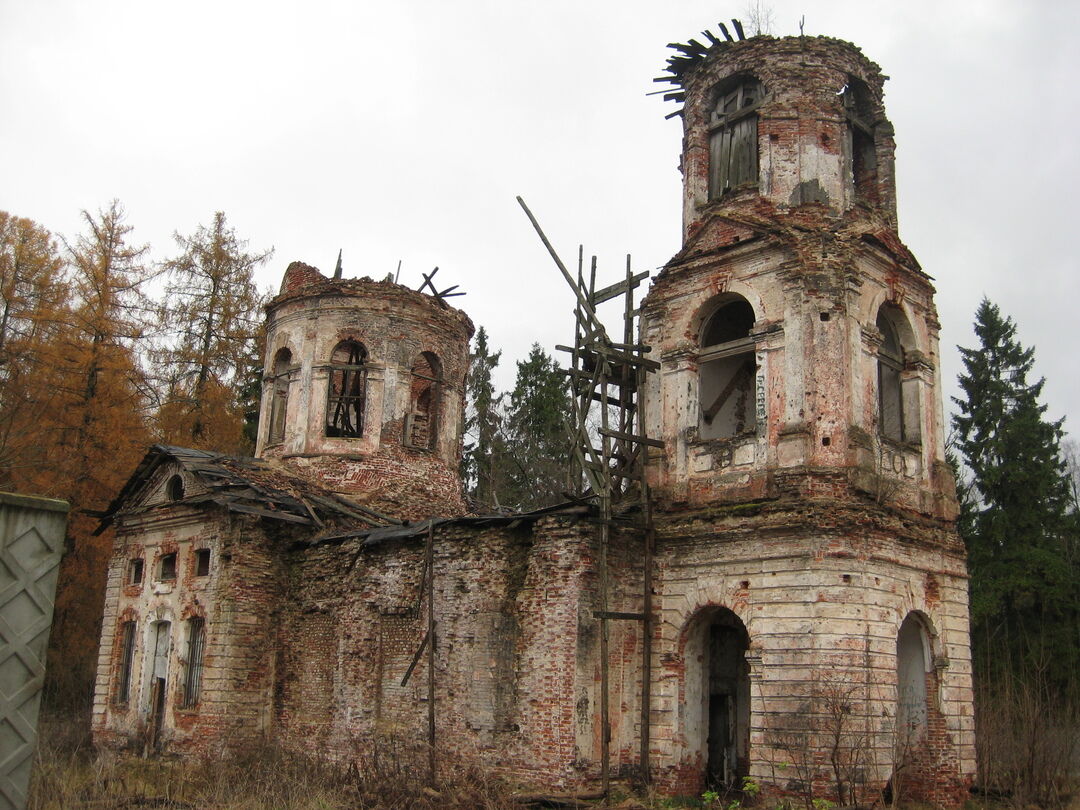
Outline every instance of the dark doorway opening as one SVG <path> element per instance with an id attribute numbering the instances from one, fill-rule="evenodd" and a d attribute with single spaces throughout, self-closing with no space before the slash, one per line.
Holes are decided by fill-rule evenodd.
<path id="1" fill-rule="evenodd" d="M 710 607 L 700 611 L 692 621 L 687 639 L 687 661 L 698 665 L 687 669 L 686 694 L 686 733 L 690 752 L 696 752 L 704 766 L 702 781 L 704 788 L 721 791 L 741 787 L 743 777 L 748 776 L 750 724 L 750 679 L 746 653 L 749 647 L 749 636 L 743 623 L 735 613 L 724 607 Z"/>

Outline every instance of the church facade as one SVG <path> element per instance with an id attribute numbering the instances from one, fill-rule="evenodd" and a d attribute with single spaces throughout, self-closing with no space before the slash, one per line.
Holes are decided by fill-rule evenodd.
<path id="1" fill-rule="evenodd" d="M 162 446 L 152 448 L 105 518 L 117 529 L 102 631 L 94 720 L 98 742 L 197 753 L 267 740 L 348 761 L 388 738 L 436 748 L 440 765 L 479 764 L 534 790 L 587 793 L 612 779 L 647 779 L 683 795 L 753 779 L 769 793 L 855 801 L 880 791 L 951 805 L 961 804 L 975 772 L 966 570 L 951 472 L 946 465 L 934 287 L 897 235 L 892 129 L 884 113 L 881 71 L 849 43 L 821 37 L 756 38 L 680 46 L 667 71 L 683 119 L 684 245 L 653 282 L 640 310 L 640 337 L 657 367 L 641 391 L 644 432 L 655 440 L 645 459 L 653 530 L 649 555 L 638 533 L 613 528 L 600 577 L 596 506 L 587 498 L 526 514 L 476 514 L 465 506 L 458 472 L 471 321 L 439 298 L 383 281 L 331 278 L 294 261 L 270 306 L 256 460 Z"/>

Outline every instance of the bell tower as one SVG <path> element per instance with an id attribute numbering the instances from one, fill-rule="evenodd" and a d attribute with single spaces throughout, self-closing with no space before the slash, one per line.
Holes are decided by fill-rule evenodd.
<path id="1" fill-rule="evenodd" d="M 672 61 L 672 79 L 682 88 L 670 94 L 683 102 L 683 247 L 655 281 L 644 309 L 645 342 L 659 351 L 664 368 L 650 390 L 651 433 L 665 439 L 666 453 L 654 460 L 654 488 L 664 499 L 695 504 L 766 496 L 788 487 L 807 492 L 841 484 L 940 518 L 952 518 L 956 510 L 951 478 L 944 460 L 944 434 L 938 367 L 938 323 L 930 280 L 896 234 L 893 130 L 883 111 L 881 71 L 852 45 L 831 38 L 755 38 Z"/>
<path id="2" fill-rule="evenodd" d="M 801 779 L 799 790 L 836 801 L 827 772 L 829 736 L 859 728 L 867 753 L 849 777 L 851 802 L 904 779 L 905 797 L 959 805 L 974 772 L 966 561 L 954 524 L 957 508 L 953 479 L 945 460 L 937 320 L 931 280 L 898 237 L 894 175 L 894 133 L 883 108 L 883 74 L 853 44 L 825 37 L 722 39 L 709 35 L 711 44 L 676 45 L 665 76 L 682 117 L 683 247 L 656 278 L 641 308 L 642 340 L 660 366 L 644 390 L 647 434 L 664 442 L 648 456 L 657 538 L 655 645 L 651 768 L 670 788 L 689 793 L 749 776 L 777 791 L 791 790 L 776 780 L 780 764 Z M 845 705 L 847 731 L 831 728 L 830 706 Z"/>

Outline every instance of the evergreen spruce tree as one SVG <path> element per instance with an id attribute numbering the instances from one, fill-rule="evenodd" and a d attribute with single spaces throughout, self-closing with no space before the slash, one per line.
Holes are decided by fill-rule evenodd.
<path id="1" fill-rule="evenodd" d="M 467 494 L 484 507 L 496 508 L 500 507 L 499 482 L 501 467 L 500 452 L 503 446 L 501 407 L 503 394 L 496 395 L 492 378 L 493 371 L 500 361 L 501 351 L 491 352 L 486 331 L 481 325 L 474 339 L 473 350 L 470 354 L 470 367 L 466 382 L 467 411 L 465 425 L 466 446 L 462 459 L 462 478 L 466 485 Z"/>
<path id="2" fill-rule="evenodd" d="M 1028 382 L 1034 361 L 1034 349 L 1022 347 L 1016 337 L 1016 325 L 985 298 L 976 313 L 975 331 L 981 346 L 973 349 L 960 348 L 965 370 L 959 380 L 965 398 L 954 400 L 960 411 L 953 418 L 958 450 L 971 479 L 969 497 L 963 499 L 959 527 L 967 544 L 971 582 L 972 629 L 977 673 L 986 681 L 1039 672 L 1056 691 L 1071 689 L 1079 663 L 1077 573 L 1069 552 L 1076 523 L 1067 475 L 1060 448 L 1062 422 L 1045 419 L 1046 406 L 1038 403 L 1044 381 Z"/>
<path id="3" fill-rule="evenodd" d="M 518 362 L 518 372 L 515 387 L 511 393 L 507 417 L 506 503 L 522 509 L 536 508 L 557 503 L 566 487 L 568 442 L 562 422 L 569 412 L 569 396 L 566 378 L 555 362 L 538 344 L 534 344 L 526 360 Z"/>

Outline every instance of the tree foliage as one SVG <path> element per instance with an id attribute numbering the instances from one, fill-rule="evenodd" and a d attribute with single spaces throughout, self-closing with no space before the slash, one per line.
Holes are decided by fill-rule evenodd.
<path id="1" fill-rule="evenodd" d="M 525 511 L 561 502 L 567 489 L 568 442 L 563 425 L 570 403 L 566 378 L 555 362 L 538 344 L 534 344 L 527 359 L 517 362 L 517 375 L 513 391 L 496 394 L 491 374 L 498 364 L 501 352 L 491 352 L 486 331 L 482 327 L 476 335 L 467 382 L 466 446 L 461 468 L 466 490 L 478 509 L 511 509 Z"/>
<path id="2" fill-rule="evenodd" d="M 506 440 L 508 461 L 506 501 L 521 509 L 537 508 L 559 502 L 567 488 L 566 479 L 568 442 L 563 423 L 570 409 L 567 379 L 555 362 L 538 344 L 534 344 L 527 359 L 518 362 L 515 387 L 510 394 L 506 420 Z"/>
<path id="3" fill-rule="evenodd" d="M 251 354 L 255 351 L 266 297 L 255 285 L 254 270 L 270 258 L 273 251 L 248 252 L 247 241 L 238 238 L 221 211 L 215 213 L 211 226 L 199 226 L 191 236 L 173 235 L 181 252 L 164 264 L 170 276 L 159 318 L 168 336 L 167 347 L 158 355 L 165 388 L 164 402 L 158 413 L 159 432 L 168 442 L 188 446 L 238 452 L 244 440 L 245 408 L 241 401 Z"/>
<path id="4" fill-rule="evenodd" d="M 17 481 L 34 465 L 40 463 L 42 451 L 37 419 L 48 388 L 42 384 L 56 375 L 46 359 L 66 314 L 67 292 L 62 277 L 63 261 L 52 234 L 34 222 L 0 211 L 0 488 L 18 489 Z"/>
<path id="5" fill-rule="evenodd" d="M 994 678 L 1039 670 L 1060 689 L 1075 688 L 1075 670 L 1080 663 L 1080 598 L 1075 587 L 1080 573 L 1071 550 L 1075 548 L 1076 511 L 1061 451 L 1062 422 L 1045 419 L 1046 406 L 1038 403 L 1044 381 L 1028 382 L 1034 363 L 1034 350 L 1018 343 L 1015 324 L 990 302 L 984 299 L 976 314 L 975 332 L 981 344 L 975 349 L 960 348 L 965 370 L 959 381 L 965 397 L 955 400 L 959 410 L 953 421 L 957 439 L 956 446 L 969 477 L 970 490 L 963 500 L 960 528 L 967 545 L 971 578 L 971 610 L 977 666 L 983 678 Z"/>
<path id="6" fill-rule="evenodd" d="M 486 331 L 481 325 L 474 338 L 469 370 L 465 385 L 468 404 L 464 428 L 466 443 L 462 459 L 462 479 L 465 483 L 467 494 L 482 507 L 498 508 L 500 504 L 501 477 L 505 451 L 501 409 L 503 394 L 496 395 L 492 375 L 500 360 L 501 351 L 491 352 Z"/>
<path id="7" fill-rule="evenodd" d="M 111 537 L 94 535 L 96 513 L 107 505 L 136 464 L 150 438 L 145 419 L 146 383 L 137 355 L 140 340 L 144 337 L 149 305 L 140 288 L 154 275 L 145 262 L 146 247 L 131 245 L 122 207 L 115 201 L 95 215 L 83 211 L 85 231 L 61 253 L 47 231 L 28 220 L 0 214 L 0 293 L 3 297 L 0 404 L 0 486 L 18 492 L 63 498 L 70 503 L 67 548 L 60 570 L 50 651 L 52 688 L 58 675 L 71 677 L 83 693 L 93 675 L 107 561 L 111 552 Z"/>

